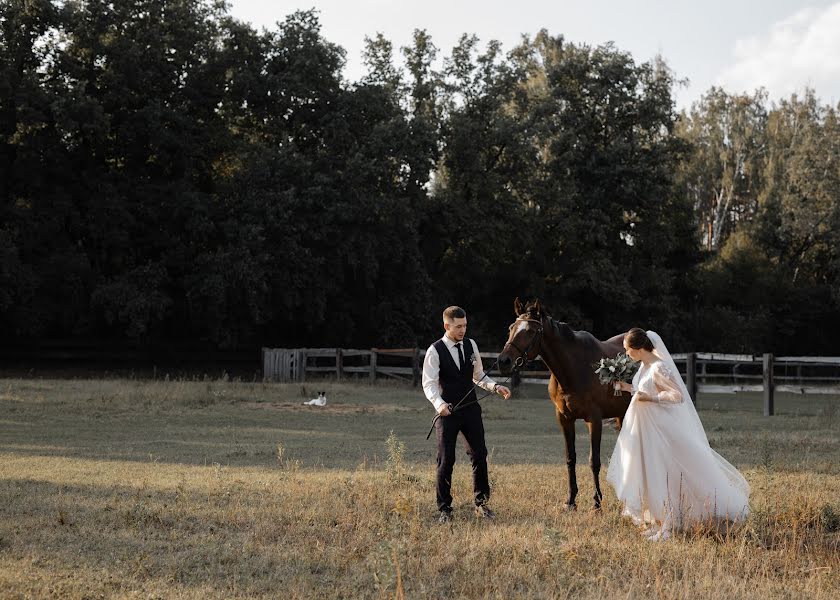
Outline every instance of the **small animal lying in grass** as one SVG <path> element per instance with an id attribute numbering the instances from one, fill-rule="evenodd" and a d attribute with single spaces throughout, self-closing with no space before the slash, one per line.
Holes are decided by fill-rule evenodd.
<path id="1" fill-rule="evenodd" d="M 318 397 L 302 403 L 304 405 L 321 406 L 325 406 L 327 403 L 326 395 L 325 392 L 319 392 Z"/>

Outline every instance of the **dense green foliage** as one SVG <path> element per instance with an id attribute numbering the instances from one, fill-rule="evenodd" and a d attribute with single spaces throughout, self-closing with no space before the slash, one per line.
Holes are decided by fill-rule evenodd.
<path id="1" fill-rule="evenodd" d="M 216 347 L 425 345 L 438 333 L 441 308 L 454 302 L 466 308 L 482 343 L 500 346 L 515 296 L 539 296 L 559 318 L 604 337 L 636 324 L 660 330 L 676 349 L 837 354 L 831 331 L 840 331 L 840 131 L 836 112 L 810 94 L 770 106 L 764 93 L 737 97 L 713 88 L 686 114 L 676 113 L 673 100 L 674 76 L 660 59 L 640 64 L 614 46 L 589 47 L 541 32 L 507 52 L 466 34 L 443 60 L 427 33 L 419 30 L 400 56 L 382 35 L 366 40 L 367 74 L 357 83 L 343 80 L 344 50 L 322 37 L 316 12 L 295 12 L 271 30 L 258 31 L 230 17 L 222 3 L 208 0 L 1 0 L 0 5 L 0 325 L 7 340 L 105 339 L 152 343 L 200 339 Z"/>

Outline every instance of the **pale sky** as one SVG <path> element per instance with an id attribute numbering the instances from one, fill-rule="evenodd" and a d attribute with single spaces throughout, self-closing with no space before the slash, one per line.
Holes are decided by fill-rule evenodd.
<path id="1" fill-rule="evenodd" d="M 532 36 L 542 28 L 576 43 L 598 45 L 612 40 L 620 50 L 629 51 L 639 63 L 661 54 L 680 79 L 689 78 L 689 86 L 676 90 L 677 108 L 686 108 L 713 85 L 720 85 L 730 92 L 752 92 L 761 85 L 768 89 L 771 99 L 786 97 L 810 85 L 822 101 L 836 106 L 840 99 L 840 0 L 600 0 L 506 1 L 493 0 L 401 2 L 382 0 L 230 0 L 230 14 L 257 27 L 270 29 L 295 10 L 318 9 L 324 38 L 343 47 L 348 54 L 344 77 L 351 82 L 360 79 L 364 72 L 361 59 L 364 38 L 380 32 L 398 48 L 409 43 L 414 29 L 426 29 L 442 55 L 448 55 L 462 33 L 476 34 L 483 43 L 497 38 L 507 51 L 515 47 L 524 32 Z"/>

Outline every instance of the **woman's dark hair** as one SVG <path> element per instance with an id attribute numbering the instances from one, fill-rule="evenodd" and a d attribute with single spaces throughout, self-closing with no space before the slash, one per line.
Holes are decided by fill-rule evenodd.
<path id="1" fill-rule="evenodd" d="M 634 349 L 643 349 L 649 351 L 653 351 L 654 347 L 652 342 L 643 329 L 636 327 L 628 331 L 625 338 L 629 346 Z"/>

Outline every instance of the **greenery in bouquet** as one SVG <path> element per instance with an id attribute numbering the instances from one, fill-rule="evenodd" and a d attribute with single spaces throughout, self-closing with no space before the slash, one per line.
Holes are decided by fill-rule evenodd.
<path id="1" fill-rule="evenodd" d="M 612 384 L 615 382 L 630 382 L 638 368 L 638 364 L 631 359 L 624 353 L 619 353 L 615 358 L 603 358 L 593 366 L 601 384 Z"/>

